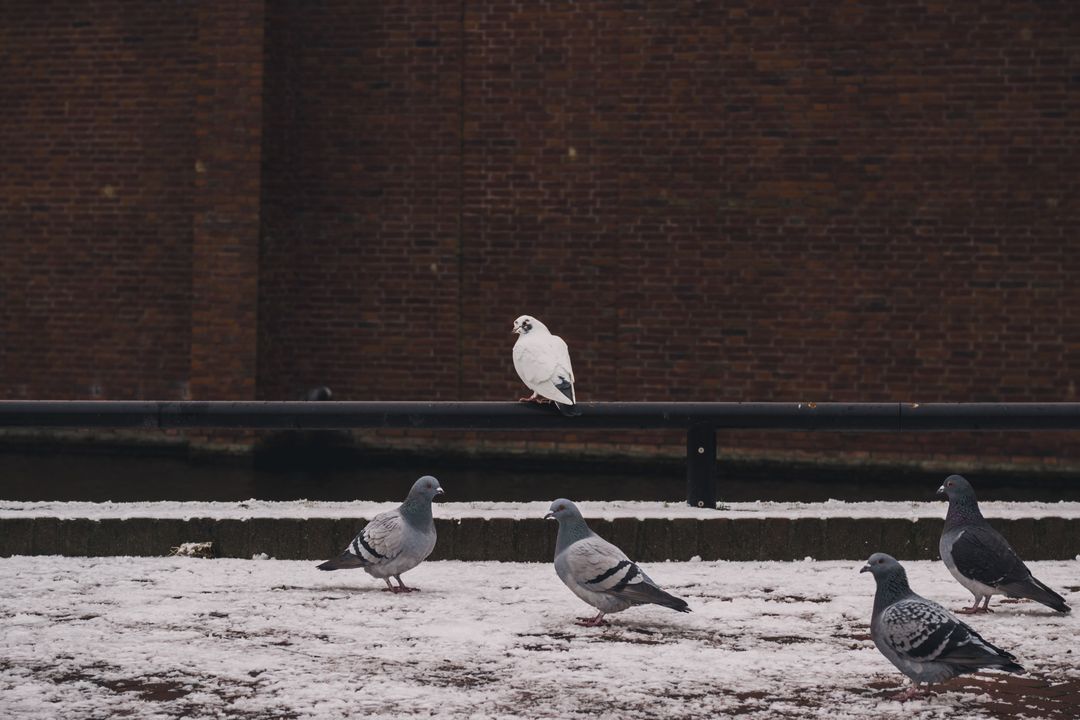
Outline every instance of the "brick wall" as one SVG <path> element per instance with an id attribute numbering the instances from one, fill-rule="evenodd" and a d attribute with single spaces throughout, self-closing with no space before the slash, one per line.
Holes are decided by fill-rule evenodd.
<path id="1" fill-rule="evenodd" d="M 138 398 L 182 396 L 188 381 L 190 336 L 193 188 L 191 179 L 195 156 L 193 109 L 196 20 L 190 3 L 43 3 L 15 1 L 0 3 L 0 146 L 3 158 L 0 194 L 0 395 L 11 398 Z"/>
<path id="2" fill-rule="evenodd" d="M 329 385 L 338 399 L 453 398 L 458 396 L 459 313 L 461 39 L 459 6 L 438 0 L 354 3 L 341 1 L 314 4 L 298 0 L 268 4 L 265 96 L 266 130 L 263 176 L 263 227 L 259 295 L 259 397 L 266 399 L 296 399 L 312 386 Z"/>
<path id="3" fill-rule="evenodd" d="M 1073 2 L 930 3 L 765 2 L 362 2 L 266 2 L 263 35 L 251 32 L 263 3 L 240 23 L 246 70 L 220 73 L 221 88 L 254 83 L 252 50 L 263 52 L 261 126 L 248 103 L 235 112 L 193 98 L 207 78 L 196 71 L 198 22 L 188 5 L 146 14 L 143 49 L 158 58 L 114 74 L 97 69 L 122 60 L 130 42 L 97 12 L 83 60 L 62 59 L 55 42 L 87 30 L 52 23 L 59 10 L 5 9 L 6 62 L 29 68 L 3 94 L 0 140 L 17 146 L 3 201 L 18 224 L 2 231 L 16 252 L 5 258 L 0 390 L 14 396 L 87 397 L 96 372 L 145 380 L 141 396 L 173 397 L 192 374 L 191 223 L 203 195 L 190 174 L 196 153 L 233 123 L 249 132 L 226 193 L 240 193 L 244 248 L 252 248 L 251 188 L 260 199 L 258 268 L 246 254 L 240 276 L 207 276 L 196 258 L 195 288 L 227 287 L 215 304 L 244 334 L 239 365 L 230 346 L 202 365 L 203 373 L 225 368 L 224 393 L 281 400 L 326 383 L 339 399 L 495 399 L 516 397 L 521 388 L 509 360 L 512 318 L 525 312 L 539 316 L 570 343 L 583 400 L 1075 401 L 1080 350 L 1080 258 L 1073 236 L 1080 220 L 1080 53 Z M 118 270 L 159 273 L 177 289 L 158 314 L 125 322 L 102 288 L 124 287 L 86 269 L 81 284 L 51 281 L 87 247 L 112 248 L 118 219 L 80 224 L 115 203 L 87 178 L 104 171 L 91 154 L 77 172 L 63 146 L 80 133 L 93 142 L 121 146 L 139 133 L 172 152 L 134 155 L 123 165 L 179 264 L 166 272 L 134 239 Z M 938 434 L 919 437 L 730 433 L 720 443 L 731 447 L 871 453 L 1078 457 L 1074 435 Z M 141 78 L 135 107 L 105 117 L 46 115 L 53 98 L 69 95 L 76 106 L 81 81 L 107 97 Z M 188 182 L 149 202 L 146 186 L 180 175 Z M 118 358 L 93 343 L 69 338 L 77 329 L 125 348 Z M 158 293 L 133 289 L 140 312 L 164 302 Z M 573 443 L 608 443 L 606 435 L 574 435 Z M 198 107 L 218 114 L 219 125 L 190 115 Z M 645 446 L 661 435 L 618 437 Z M 127 396 L 106 382 L 101 396 Z M 124 24 L 140 22 L 125 5 Z M 64 183 L 82 184 L 68 200 Z"/>

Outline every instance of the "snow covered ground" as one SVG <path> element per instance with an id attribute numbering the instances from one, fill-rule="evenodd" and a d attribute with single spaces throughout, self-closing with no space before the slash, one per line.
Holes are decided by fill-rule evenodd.
<path id="1" fill-rule="evenodd" d="M 219 519 L 277 518 L 369 518 L 380 512 L 397 507 L 398 502 L 265 501 L 253 499 L 241 502 L 34 502 L 0 501 L 0 518 L 44 517 L 106 519 L 147 518 L 170 519 L 210 518 Z M 623 517 L 642 518 L 698 518 L 702 519 L 755 517 L 806 518 L 852 517 L 857 518 L 943 518 L 947 509 L 946 501 L 914 502 L 849 502 L 830 500 L 816 503 L 782 502 L 749 502 L 725 504 L 722 510 L 694 508 L 678 502 L 610 501 L 585 501 L 577 503 L 586 518 L 610 519 Z M 549 509 L 550 501 L 538 502 L 437 502 L 434 512 L 437 518 L 541 518 Z M 1050 517 L 1080 518 L 1080 502 L 990 502 L 979 503 L 985 517 L 1006 519 Z"/>
<path id="2" fill-rule="evenodd" d="M 982 681 L 954 682 L 940 694 L 902 704 L 888 696 L 906 681 L 875 649 L 867 637 L 874 582 L 855 562 L 740 563 L 726 562 L 655 563 L 646 567 L 656 581 L 689 601 L 694 613 L 684 616 L 659 607 L 636 608 L 612 617 L 613 627 L 593 630 L 572 625 L 573 617 L 591 612 L 558 581 L 550 564 L 428 562 L 405 576 L 423 592 L 392 596 L 362 571 L 318 572 L 311 562 L 137 558 L 14 557 L 0 560 L 0 717 L 9 718 L 255 718 L 424 717 L 623 718 L 712 718 L 737 713 L 748 718 L 803 717 L 860 718 L 997 718 L 1002 703 L 994 689 L 1004 675 L 989 672 Z M 1077 616 L 1061 616 L 1032 603 L 998 605 L 997 613 L 970 621 L 988 640 L 1013 652 L 1038 682 L 1078 688 Z M 955 609 L 971 599 L 938 562 L 908 562 L 907 566 L 915 590 Z M 1031 562 L 1035 574 L 1080 606 L 1080 561 Z M 1022 694 L 1015 708 L 1030 717 L 1076 717 L 1076 708 L 1027 702 Z"/>

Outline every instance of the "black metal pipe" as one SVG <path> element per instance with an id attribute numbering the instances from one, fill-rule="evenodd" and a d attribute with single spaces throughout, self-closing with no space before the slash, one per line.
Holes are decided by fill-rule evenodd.
<path id="1" fill-rule="evenodd" d="M 716 430 L 743 429 L 802 431 L 865 431 L 892 432 L 1018 430 L 1080 430 L 1080 403 L 769 403 L 581 403 L 582 415 L 566 418 L 549 406 L 502 402 L 475 402 L 175 401 L 0 401 L 0 427 L 133 428 L 242 428 L 265 429 L 402 428 L 481 430 L 576 430 L 685 429 L 687 433 L 687 503 L 699 507 L 716 507 Z"/>
<path id="2" fill-rule="evenodd" d="M 0 401 L 0 427 L 63 427 L 319 429 L 342 428 L 416 428 L 476 430 L 686 429 L 698 425 L 718 429 L 752 429 L 798 431 L 871 431 L 878 432 L 1020 430 L 1080 430 L 1080 403 L 813 403 L 761 402 L 739 403 L 581 403 L 582 416 L 565 418 L 550 407 L 508 402 L 317 402 L 295 401 Z"/>

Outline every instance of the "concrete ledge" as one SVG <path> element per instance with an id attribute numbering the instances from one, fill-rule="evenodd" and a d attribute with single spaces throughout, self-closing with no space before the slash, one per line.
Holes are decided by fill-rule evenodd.
<path id="1" fill-rule="evenodd" d="M 863 560 L 875 551 L 886 551 L 902 559 L 935 559 L 943 520 L 856 517 L 794 518 L 764 516 L 740 518 L 646 518 L 622 517 L 590 520 L 590 526 L 639 561 L 686 560 L 698 555 L 704 560 L 800 560 L 804 558 Z M 133 556 L 163 556 L 182 543 L 212 541 L 216 557 L 248 558 L 260 552 L 279 559 L 318 560 L 338 555 L 366 521 L 362 518 L 126 518 L 87 519 L 34 516 L 22 518 L 0 518 L 0 555 Z M 436 520 L 439 540 L 431 559 L 549 562 L 553 554 L 556 524 L 540 519 L 463 517 Z M 1044 517 L 991 520 L 1025 560 L 1069 560 L 1080 555 L 1080 517 Z"/>

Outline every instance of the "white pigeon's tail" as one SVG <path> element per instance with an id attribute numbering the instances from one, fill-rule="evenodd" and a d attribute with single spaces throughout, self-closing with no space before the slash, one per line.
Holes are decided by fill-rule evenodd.
<path id="1" fill-rule="evenodd" d="M 581 409 L 576 404 L 572 405 L 569 405 L 555 401 L 552 402 L 558 410 L 563 416 L 570 417 L 576 417 L 581 415 L 582 413 Z"/>

